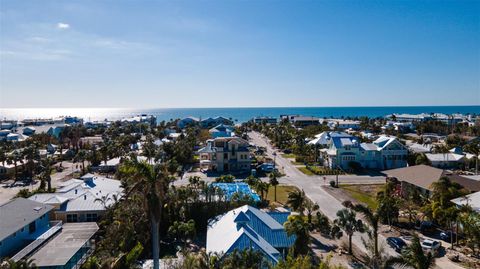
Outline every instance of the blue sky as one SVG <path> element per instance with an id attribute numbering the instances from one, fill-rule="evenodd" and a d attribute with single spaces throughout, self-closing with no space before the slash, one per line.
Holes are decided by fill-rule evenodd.
<path id="1" fill-rule="evenodd" d="M 175 107 L 328 106 L 480 105 L 480 1 L 219 1 L 30 1 L 0 0 L 0 107 L 132 107 L 136 108 Z"/>

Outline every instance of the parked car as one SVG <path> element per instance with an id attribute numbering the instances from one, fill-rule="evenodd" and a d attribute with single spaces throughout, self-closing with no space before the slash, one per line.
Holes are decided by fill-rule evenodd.
<path id="1" fill-rule="evenodd" d="M 415 227 L 416 229 L 420 230 L 421 233 L 425 235 L 430 235 L 436 233 L 437 230 L 435 226 L 432 222 L 428 221 L 423 221 L 418 223 L 417 223 Z"/>
<path id="2" fill-rule="evenodd" d="M 386 240 L 387 242 L 395 251 L 400 253 L 401 251 L 406 245 L 405 241 L 403 239 L 396 237 L 388 237 Z"/>
<path id="3" fill-rule="evenodd" d="M 440 234 L 440 239 L 446 242 L 450 243 L 453 240 L 451 239 L 455 240 L 463 238 L 461 236 L 456 234 L 455 232 L 449 231 L 442 231 Z"/>
<path id="4" fill-rule="evenodd" d="M 437 255 L 439 251 L 441 246 L 441 242 L 434 240 L 429 239 L 425 239 L 421 242 L 421 246 L 424 252 L 426 253 L 430 253 L 434 256 L 436 256 Z"/>

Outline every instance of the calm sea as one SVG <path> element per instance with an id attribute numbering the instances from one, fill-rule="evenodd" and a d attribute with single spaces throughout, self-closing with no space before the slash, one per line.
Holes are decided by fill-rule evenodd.
<path id="1" fill-rule="evenodd" d="M 389 114 L 396 113 L 409 113 L 413 114 L 424 113 L 440 113 L 451 114 L 455 113 L 470 114 L 480 114 L 480 106 L 416 106 L 414 107 L 266 107 L 244 108 L 169 108 L 145 109 L 75 108 L 50 108 L 7 109 L 0 109 L 0 119 L 17 119 L 15 120 L 38 118 L 53 118 L 61 116 L 77 116 L 87 120 L 116 120 L 121 118 L 143 114 L 155 115 L 159 121 L 186 117 L 191 116 L 202 118 L 221 116 L 234 119 L 238 122 L 244 122 L 256 116 L 263 116 L 278 117 L 284 114 L 296 114 L 308 116 L 325 117 L 337 117 L 346 116 L 355 117 L 359 116 L 376 117 L 382 117 Z"/>

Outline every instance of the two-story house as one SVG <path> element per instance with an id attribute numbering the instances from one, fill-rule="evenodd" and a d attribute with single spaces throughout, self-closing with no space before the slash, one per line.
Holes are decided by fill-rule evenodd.
<path id="1" fill-rule="evenodd" d="M 237 137 L 221 137 L 213 139 L 207 141 L 207 145 L 198 151 L 200 158 L 200 165 L 202 169 L 219 172 L 245 172 L 250 170 L 250 162 L 251 164 L 249 149 L 248 150 L 249 143 L 244 139 Z"/>
<path id="2" fill-rule="evenodd" d="M 326 163 L 329 167 L 347 170 L 351 169 L 353 163 L 358 163 L 361 167 L 369 169 L 390 169 L 404 167 L 408 164 L 406 161 L 408 152 L 407 148 L 402 144 L 401 144 L 396 137 L 386 136 L 381 136 L 372 143 L 360 143 L 360 139 L 354 136 L 341 132 L 331 132 L 330 137 L 328 150 L 325 151 L 325 157 Z"/>
<path id="3" fill-rule="evenodd" d="M 23 198 L 17 198 L 0 206 L 0 258 L 11 256 L 35 239 L 41 234 L 45 232 L 50 228 L 49 213 L 53 208 L 53 206 L 36 202 Z"/>

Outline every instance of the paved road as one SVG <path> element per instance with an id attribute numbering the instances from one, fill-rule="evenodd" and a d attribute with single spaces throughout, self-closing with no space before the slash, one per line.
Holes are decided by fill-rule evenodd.
<path id="1" fill-rule="evenodd" d="M 40 180 L 33 181 L 33 184 L 24 186 L 19 186 L 11 187 L 8 185 L 12 184 L 13 180 L 9 180 L 8 182 L 3 182 L 0 186 L 0 204 L 3 204 L 7 202 L 11 199 L 15 197 L 19 190 L 26 188 L 32 191 L 39 187 L 40 183 Z M 57 172 L 51 175 L 51 182 L 53 188 L 57 187 L 62 181 L 65 178 L 76 171 L 80 171 L 81 169 L 79 164 L 73 164 L 72 162 L 62 161 L 62 165 L 64 169 L 62 172 Z"/>
<path id="2" fill-rule="evenodd" d="M 322 176 L 307 176 L 297 169 L 288 159 L 284 158 L 278 153 L 276 159 L 277 166 L 283 169 L 286 176 L 279 179 L 280 183 L 294 185 L 305 191 L 306 195 L 320 206 L 320 210 L 331 220 L 335 220 L 337 211 L 344 208 L 341 202 L 324 190 L 321 186 L 325 184 L 329 184 L 329 181 L 335 178 L 335 176 L 328 176 L 325 182 Z M 343 183 L 364 184 L 381 183 L 385 182 L 385 178 L 380 176 L 363 176 L 343 175 L 339 177 L 339 182 Z M 252 143 L 266 148 L 268 157 L 273 158 L 274 150 L 268 140 L 260 134 L 256 132 L 252 132 L 248 134 Z M 448 260 L 445 256 L 436 261 L 436 267 L 443 269 L 453 269 L 462 268 Z M 360 234 L 356 233 L 353 237 L 352 241 L 361 251 L 365 252 L 366 250 L 362 242 L 362 238 L 367 239 L 365 234 Z M 386 240 L 383 235 L 379 235 L 379 244 L 384 246 L 384 249 L 387 255 L 394 256 L 398 255 L 395 251 L 386 244 Z"/>
<path id="3" fill-rule="evenodd" d="M 335 176 L 327 176 L 327 179 L 324 184 L 323 176 L 307 176 L 297 169 L 288 159 L 284 158 L 279 154 L 276 155 L 276 164 L 283 169 L 286 176 L 279 179 L 280 183 L 289 184 L 294 185 L 305 191 L 306 195 L 320 206 L 320 210 L 332 221 L 336 218 L 336 213 L 340 210 L 344 208 L 340 201 L 339 201 L 324 190 L 321 186 L 329 183 L 330 180 L 335 178 Z M 273 158 L 273 154 L 274 150 L 268 141 L 258 133 L 252 131 L 249 135 L 252 142 L 267 149 L 267 155 Z M 357 177 L 348 175 L 346 176 L 339 176 L 339 181 L 346 181 L 357 182 L 363 179 L 367 179 L 374 182 L 385 182 L 384 178 L 377 177 L 372 178 L 368 176 L 361 176 Z M 362 236 L 367 236 L 356 233 L 354 236 L 352 241 L 359 249 L 365 252 L 366 250 L 362 242 Z M 397 255 L 390 247 L 385 247 L 385 249 L 389 255 Z M 378 242 L 384 242 L 385 238 L 381 238 Z"/>

